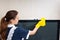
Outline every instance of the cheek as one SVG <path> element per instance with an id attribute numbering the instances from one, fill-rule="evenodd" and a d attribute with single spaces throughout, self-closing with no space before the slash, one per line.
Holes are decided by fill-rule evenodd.
<path id="1" fill-rule="evenodd" d="M 17 18 L 15 22 L 18 23 L 19 20 Z"/>

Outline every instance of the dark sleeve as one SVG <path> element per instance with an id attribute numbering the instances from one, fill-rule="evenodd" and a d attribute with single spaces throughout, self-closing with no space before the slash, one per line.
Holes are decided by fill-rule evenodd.
<path id="1" fill-rule="evenodd" d="M 29 30 L 26 30 L 22 28 L 19 27 L 16 29 L 20 37 L 25 38 L 26 38 L 29 32 Z"/>

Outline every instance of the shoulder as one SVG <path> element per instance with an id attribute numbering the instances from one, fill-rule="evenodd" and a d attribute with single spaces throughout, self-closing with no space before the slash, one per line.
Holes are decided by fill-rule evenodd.
<path id="1" fill-rule="evenodd" d="M 29 31 L 21 27 L 17 27 L 15 31 L 21 31 L 19 32 L 24 31 Z"/>

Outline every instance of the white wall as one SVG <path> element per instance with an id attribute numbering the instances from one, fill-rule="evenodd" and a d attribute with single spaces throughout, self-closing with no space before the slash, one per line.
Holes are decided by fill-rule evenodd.
<path id="1" fill-rule="evenodd" d="M 0 0 L 0 19 L 5 15 L 8 9 L 8 0 Z"/>
<path id="2" fill-rule="evenodd" d="M 20 19 L 40 19 L 42 17 L 46 17 L 48 21 L 49 20 L 60 20 L 60 16 L 59 15 L 60 11 L 59 7 L 60 9 L 59 4 L 60 6 L 60 1 L 58 0 L 0 0 L 0 9 L 1 7 L 0 11 L 2 11 L 0 13 L 1 15 L 0 18 L 5 15 L 2 15 L 4 14 L 8 11 L 6 10 L 10 10 L 14 9 L 18 11 L 19 13 Z M 1 6 L 1 5 L 2 5 L 3 6 Z M 1 13 L 2 13 L 3 14 L 1 14 Z"/>

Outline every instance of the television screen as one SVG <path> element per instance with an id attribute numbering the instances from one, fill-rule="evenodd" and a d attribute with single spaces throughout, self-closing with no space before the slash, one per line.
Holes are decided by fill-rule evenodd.
<path id="1" fill-rule="evenodd" d="M 46 26 L 44 27 L 39 28 L 35 35 L 31 36 L 30 36 L 28 40 L 57 40 L 58 30 L 58 21 L 56 20 L 47 20 L 46 22 Z M 27 30 L 33 30 L 36 24 L 39 20 L 20 20 L 18 24 L 17 25 L 18 27 L 22 27 Z M 25 40 L 26 40 L 26 39 L 25 38 Z"/>

